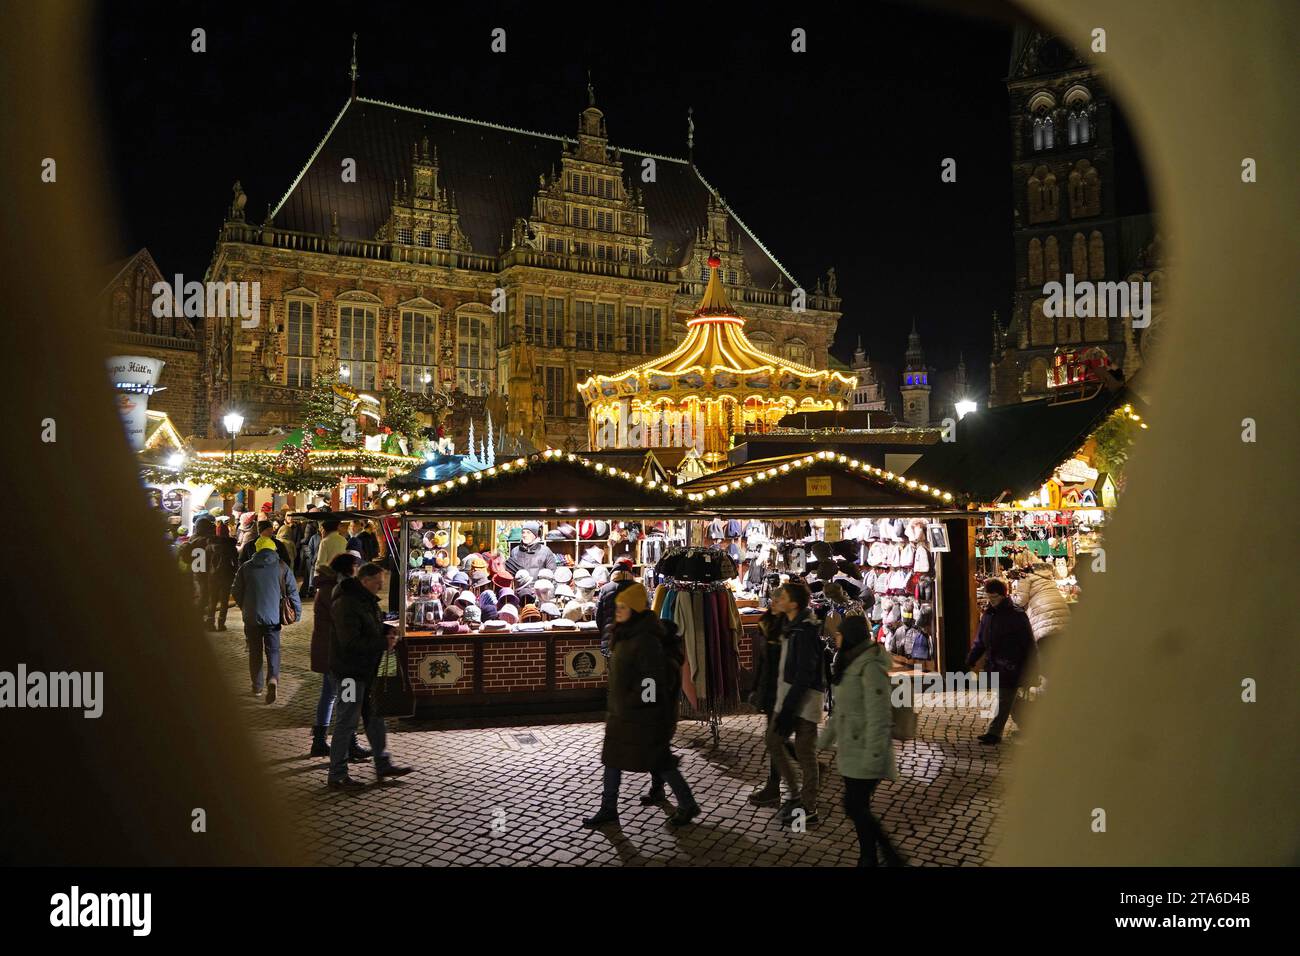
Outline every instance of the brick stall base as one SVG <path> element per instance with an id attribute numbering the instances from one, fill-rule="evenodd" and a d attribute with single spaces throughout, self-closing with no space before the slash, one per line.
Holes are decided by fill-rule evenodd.
<path id="1" fill-rule="evenodd" d="M 586 832 L 579 824 L 599 803 L 602 724 L 585 717 L 546 723 L 389 721 L 389 744 L 394 760 L 417 767 L 416 774 L 377 786 L 371 765 L 353 764 L 352 775 L 372 786 L 353 795 L 326 790 L 326 761 L 306 757 L 320 682 L 307 666 L 312 614 L 309 606 L 304 620 L 284 631 L 280 702 L 269 707 L 248 695 L 248 676 L 239 611 L 233 608 L 226 633 L 209 634 L 239 714 L 256 741 L 268 775 L 292 810 L 301 844 L 314 862 L 331 865 L 752 866 L 854 865 L 858 855 L 852 827 L 842 811 L 842 783 L 831 769 L 824 774 L 819 821 L 800 834 L 781 827 L 773 810 L 749 806 L 745 797 L 767 774 L 759 715 L 724 717 L 720 750 L 709 748 L 703 724 L 681 722 L 675 743 L 682 770 L 705 812 L 695 825 L 676 832 L 666 824 L 667 806 L 641 807 L 637 801 L 649 782 L 647 775 L 626 774 L 619 829 Z M 974 740 L 986 722 L 972 709 L 926 710 L 920 713 L 918 739 L 898 745 L 900 780 L 881 784 L 872 805 L 903 854 L 916 865 L 982 865 L 999 839 L 1000 775 L 1016 754 L 1015 744 L 985 749 Z M 504 659 L 493 667 L 514 667 Z"/>

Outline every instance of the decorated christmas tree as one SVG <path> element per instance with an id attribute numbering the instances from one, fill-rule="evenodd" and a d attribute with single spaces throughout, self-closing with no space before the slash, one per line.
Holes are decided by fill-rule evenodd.
<path id="1" fill-rule="evenodd" d="M 303 401 L 303 432 L 312 437 L 313 445 L 318 448 L 332 448 L 344 445 L 343 438 L 346 420 L 351 417 L 350 403 L 337 391 L 335 382 L 326 374 L 317 377 Z"/>

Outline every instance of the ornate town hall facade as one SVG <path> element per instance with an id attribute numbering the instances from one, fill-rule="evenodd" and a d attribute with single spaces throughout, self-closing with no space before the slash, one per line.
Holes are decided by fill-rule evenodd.
<path id="1" fill-rule="evenodd" d="M 245 220 L 246 198 L 238 187 L 208 270 L 208 281 L 260 283 L 260 324 L 244 329 L 239 319 L 210 318 L 205 324 L 204 380 L 208 435 L 221 435 L 220 418 L 231 406 L 244 413 L 251 429 L 298 425 L 303 391 L 319 376 L 332 376 L 360 392 L 377 393 L 389 380 L 415 393 L 449 392 L 460 407 L 493 406 L 508 413 L 505 429 L 561 447 L 582 448 L 587 440 L 586 411 L 576 386 L 593 374 L 614 373 L 669 349 L 686 335 L 686 323 L 704 292 L 710 253 L 722 259 L 720 274 L 753 342 L 798 364 L 824 368 L 841 309 L 833 270 L 806 291 L 805 309 L 795 311 L 795 281 L 688 161 L 611 147 L 603 116 L 591 92 L 575 138 L 541 134 L 353 97 L 348 101 L 296 180 L 260 226 Z M 522 376 L 533 378 L 533 409 L 519 401 Z"/>

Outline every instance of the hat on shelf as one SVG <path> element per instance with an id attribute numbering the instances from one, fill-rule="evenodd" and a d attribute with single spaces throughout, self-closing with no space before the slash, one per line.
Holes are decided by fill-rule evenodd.
<path id="1" fill-rule="evenodd" d="M 609 574 L 603 566 L 595 566 L 591 572 L 591 576 L 596 582 L 598 586 L 607 583 L 609 579 Z"/>
<path id="2" fill-rule="evenodd" d="M 520 610 L 512 604 L 504 603 L 498 609 L 497 614 L 498 620 L 511 624 L 516 623 L 520 620 L 521 614 Z"/>
<path id="3" fill-rule="evenodd" d="M 595 524 L 592 520 L 585 519 L 578 521 L 577 529 L 579 538 L 584 540 L 591 539 L 595 534 Z"/>
<path id="4" fill-rule="evenodd" d="M 558 528 L 563 540 L 574 540 L 577 536 L 577 531 L 573 524 L 566 523 L 561 523 Z"/>
<path id="5" fill-rule="evenodd" d="M 598 546 L 592 546 L 583 551 L 583 561 L 601 565 L 604 561 L 604 549 Z"/>
<path id="6" fill-rule="evenodd" d="M 540 606 L 539 610 L 543 619 L 553 619 L 561 616 L 563 611 L 553 602 L 546 602 Z"/>
<path id="7" fill-rule="evenodd" d="M 520 601 L 518 595 L 512 588 L 507 586 L 499 590 L 496 597 L 499 605 L 510 604 L 519 605 Z"/>
<path id="8" fill-rule="evenodd" d="M 500 571 L 491 573 L 491 580 L 494 586 L 498 588 L 508 588 L 514 581 L 514 576 L 503 568 Z"/>
<path id="9" fill-rule="evenodd" d="M 456 571 L 452 576 L 449 583 L 450 583 L 459 587 L 466 587 L 470 585 L 470 577 L 463 571 Z"/>
<path id="10" fill-rule="evenodd" d="M 540 608 L 534 604 L 529 604 L 520 609 L 519 616 L 520 623 L 539 622 L 542 618 L 542 614 Z"/>
<path id="11" fill-rule="evenodd" d="M 574 582 L 574 587 L 579 590 L 593 591 L 597 586 L 597 582 L 594 577 L 588 576 L 576 578 Z"/>
<path id="12" fill-rule="evenodd" d="M 476 554 L 471 558 L 470 567 L 470 571 L 481 571 L 486 573 L 488 566 L 487 560 L 480 554 Z"/>
<path id="13" fill-rule="evenodd" d="M 470 590 L 463 590 L 457 594 L 454 600 L 456 604 L 463 606 L 467 606 L 476 602 L 476 598 Z"/>
<path id="14" fill-rule="evenodd" d="M 576 596 L 573 588 L 568 584 L 558 584 L 553 592 L 556 599 L 570 599 Z"/>
<path id="15" fill-rule="evenodd" d="M 470 576 L 470 584 L 474 587 L 482 587 L 488 583 L 489 578 L 485 570 L 475 569 Z"/>
<path id="16" fill-rule="evenodd" d="M 603 520 L 598 520 L 594 522 L 595 528 L 595 538 L 602 540 L 609 537 L 611 529 L 609 523 Z"/>
<path id="17" fill-rule="evenodd" d="M 481 623 L 483 619 L 483 615 L 477 604 L 472 604 L 464 607 L 464 619 L 471 624 L 476 624 Z"/>
<path id="18" fill-rule="evenodd" d="M 567 567 L 559 567 L 555 569 L 553 577 L 557 584 L 565 584 L 570 582 L 573 577 L 572 571 Z"/>
<path id="19" fill-rule="evenodd" d="M 570 621 L 577 622 L 583 619 L 584 615 L 582 603 L 576 600 L 571 600 L 566 603 L 563 612 L 563 616 Z"/>
<path id="20" fill-rule="evenodd" d="M 464 611 L 461 607 L 454 605 L 450 605 L 445 608 L 442 615 L 442 620 L 447 621 L 458 621 L 463 617 Z"/>
<path id="21" fill-rule="evenodd" d="M 504 632 L 508 630 L 509 626 L 509 622 L 499 619 L 493 619 L 483 622 L 482 629 L 483 632 Z"/>
<path id="22" fill-rule="evenodd" d="M 512 586 L 518 589 L 530 587 L 534 583 L 534 578 L 532 573 L 529 569 L 521 568 L 514 572 L 512 580 Z"/>

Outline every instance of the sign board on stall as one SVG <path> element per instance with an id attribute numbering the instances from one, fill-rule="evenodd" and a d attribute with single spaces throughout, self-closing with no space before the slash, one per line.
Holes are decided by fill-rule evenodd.
<path id="1" fill-rule="evenodd" d="M 564 669 L 567 676 L 574 679 L 597 679 L 603 677 L 606 672 L 606 660 L 597 647 L 573 650 L 566 655 L 564 661 Z"/>
<path id="2" fill-rule="evenodd" d="M 119 391 L 117 398 L 118 409 L 124 423 L 130 447 L 136 452 L 144 448 L 149 393 L 157 386 L 165 361 L 145 356 L 118 355 L 110 357 L 107 362 L 110 380 Z"/>
<path id="3" fill-rule="evenodd" d="M 832 480 L 831 476 L 810 476 L 805 478 L 806 491 L 806 495 L 810 497 L 817 496 L 828 496 L 832 495 Z"/>
<path id="4" fill-rule="evenodd" d="M 418 665 L 417 674 L 421 682 L 427 685 L 440 686 L 448 686 L 457 683 L 464 675 L 464 666 L 457 654 L 431 654 L 423 657 Z"/>

